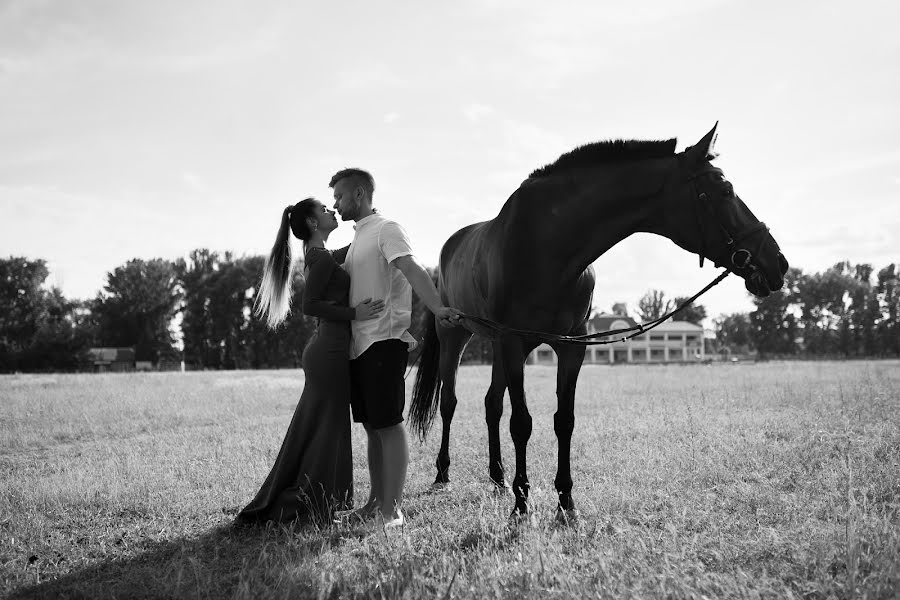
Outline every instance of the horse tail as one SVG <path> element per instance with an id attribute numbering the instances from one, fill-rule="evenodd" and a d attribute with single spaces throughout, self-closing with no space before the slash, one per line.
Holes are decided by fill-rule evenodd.
<path id="1" fill-rule="evenodd" d="M 425 439 L 435 417 L 439 403 L 441 384 L 439 369 L 440 355 L 440 343 L 437 334 L 434 315 L 425 308 L 424 321 L 424 337 L 420 354 L 418 360 L 418 368 L 414 385 L 409 415 L 409 419 L 421 440 Z"/>

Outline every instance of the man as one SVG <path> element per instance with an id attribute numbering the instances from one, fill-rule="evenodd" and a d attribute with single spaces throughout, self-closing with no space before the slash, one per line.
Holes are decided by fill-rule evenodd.
<path id="1" fill-rule="evenodd" d="M 329 185 L 333 189 L 334 207 L 344 221 L 355 221 L 355 234 L 344 261 L 344 268 L 351 276 L 350 306 L 369 298 L 383 300 L 385 307 L 379 318 L 351 321 L 351 404 L 354 421 L 362 423 L 367 434 L 368 458 L 371 491 L 366 504 L 352 513 L 365 519 L 380 511 L 386 528 L 404 526 L 404 516 L 400 508 L 409 458 L 407 437 L 403 422 L 405 395 L 404 373 L 407 366 L 408 352 L 416 343 L 409 331 L 411 315 L 411 289 L 415 291 L 444 327 L 455 325 L 461 320 L 459 311 L 443 305 L 431 278 L 414 256 L 406 232 L 399 224 L 380 215 L 373 207 L 374 180 L 369 172 L 353 168 L 341 170 L 333 176 Z"/>

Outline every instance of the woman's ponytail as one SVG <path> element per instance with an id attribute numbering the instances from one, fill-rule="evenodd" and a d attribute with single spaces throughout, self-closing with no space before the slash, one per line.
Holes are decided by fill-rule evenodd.
<path id="1" fill-rule="evenodd" d="M 292 206 L 288 206 L 283 213 L 276 239 L 270 254 L 266 261 L 262 279 L 255 303 L 255 314 L 259 317 L 264 317 L 269 327 L 273 329 L 283 322 L 290 311 L 292 275 L 293 265 L 290 241 L 290 223 Z"/>

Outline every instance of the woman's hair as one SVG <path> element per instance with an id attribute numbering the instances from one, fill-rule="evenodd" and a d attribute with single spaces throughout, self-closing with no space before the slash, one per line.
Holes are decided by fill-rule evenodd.
<path id="1" fill-rule="evenodd" d="M 307 219 L 315 216 L 318 203 L 314 198 L 307 198 L 284 209 L 274 245 L 266 261 L 261 283 L 255 302 L 255 313 L 260 319 L 264 317 L 269 327 L 273 329 L 283 322 L 290 311 L 291 291 L 293 264 L 289 234 L 289 230 L 299 239 L 306 243 L 313 234 L 307 223 Z"/>

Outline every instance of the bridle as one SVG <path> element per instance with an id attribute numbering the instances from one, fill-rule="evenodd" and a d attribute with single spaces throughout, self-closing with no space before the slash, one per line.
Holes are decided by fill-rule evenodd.
<path id="1" fill-rule="evenodd" d="M 713 221 L 718 227 L 724 239 L 723 248 L 715 254 L 710 253 L 716 266 L 730 269 L 748 269 L 754 272 L 758 270 L 752 261 L 754 255 L 749 249 L 738 247 L 741 242 L 760 232 L 768 232 L 769 230 L 765 223 L 760 221 L 732 234 L 719 220 L 707 193 L 699 189 L 697 179 L 709 175 L 717 175 L 722 177 L 723 184 L 731 189 L 731 185 L 724 177 L 721 169 L 708 165 L 707 167 L 690 175 L 688 181 L 697 199 L 697 208 L 696 213 L 698 228 L 700 233 L 699 264 L 702 269 L 704 262 L 707 248 L 704 221 L 700 214 L 700 208 L 705 209 L 711 216 Z M 759 243 L 755 250 L 756 254 L 760 253 L 766 236 L 760 236 Z"/>

